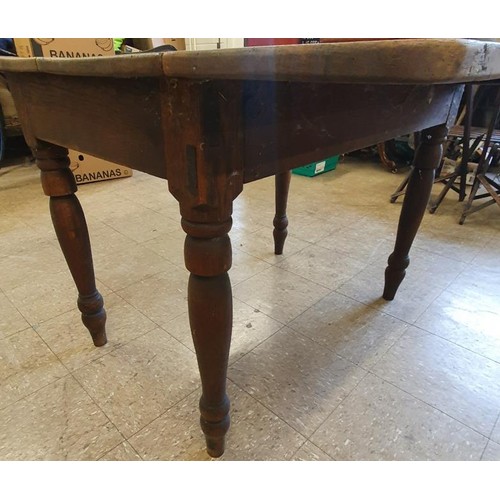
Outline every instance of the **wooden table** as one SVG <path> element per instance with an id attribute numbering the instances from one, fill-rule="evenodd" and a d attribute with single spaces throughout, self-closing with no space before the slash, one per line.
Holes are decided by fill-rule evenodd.
<path id="1" fill-rule="evenodd" d="M 83 211 L 74 193 L 77 189 L 69 165 L 66 148 L 76 149 L 168 180 L 169 190 L 179 202 L 182 228 L 186 232 L 185 263 L 190 273 L 188 288 L 189 317 L 202 382 L 201 423 L 210 456 L 220 456 L 224 450 L 224 437 L 229 427 L 229 402 L 226 392 L 226 374 L 232 327 L 232 292 L 227 272 L 231 266 L 231 245 L 229 237 L 233 201 L 242 190 L 245 183 L 276 174 L 277 213 L 274 221 L 276 252 L 281 253 L 287 229 L 286 202 L 291 168 L 371 145 L 414 131 L 423 131 L 413 174 L 402 209 L 394 251 L 389 258 L 383 297 L 392 300 L 409 264 L 409 251 L 424 212 L 449 126 L 453 125 L 465 82 L 500 78 L 500 44 L 459 40 L 426 40 L 422 39 L 236 49 L 215 51 L 144 54 L 69 60 L 0 58 L 0 70 L 6 75 L 20 116 L 25 136 L 36 157 L 45 194 L 50 197 L 50 209 L 56 233 L 79 293 L 77 305 L 97 347 L 106 343 L 104 301 L 96 289 L 89 237 Z"/>

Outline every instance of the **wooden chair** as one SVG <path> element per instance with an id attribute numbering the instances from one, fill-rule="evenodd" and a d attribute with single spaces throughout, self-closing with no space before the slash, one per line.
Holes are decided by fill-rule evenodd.
<path id="1" fill-rule="evenodd" d="M 500 206 L 498 183 L 488 174 L 488 170 L 498 161 L 498 145 L 500 141 L 500 131 L 494 128 L 497 120 L 500 106 L 500 81 L 495 81 L 490 84 L 498 87 L 494 108 L 488 128 L 472 127 L 472 118 L 478 103 L 479 87 L 468 83 L 465 88 L 464 101 L 464 106 L 455 126 L 449 130 L 444 157 L 456 157 L 460 155 L 460 161 L 453 172 L 441 175 L 441 167 L 434 183 L 443 183 L 444 187 L 434 202 L 430 205 L 429 212 L 434 214 L 450 189 L 457 193 L 459 202 L 464 201 L 467 196 L 467 177 L 470 163 L 479 147 L 483 150 L 477 165 L 473 184 L 466 204 L 459 223 L 463 224 L 467 215 L 477 211 L 496 202 Z M 391 196 L 390 200 L 393 204 L 398 197 L 405 194 L 406 188 L 411 171 Z M 471 207 L 473 200 L 489 197 L 494 198 L 476 207 Z M 485 193 L 478 193 L 480 185 L 484 187 Z M 490 86 L 483 85 L 485 89 Z"/>
<path id="2" fill-rule="evenodd" d="M 495 203 L 500 207 L 500 185 L 490 173 L 491 169 L 498 164 L 500 157 L 499 153 L 500 139 L 500 130 L 495 129 L 496 124 L 500 115 L 500 82 L 498 82 L 493 112 L 491 116 L 489 125 L 483 142 L 481 155 L 476 170 L 473 183 L 467 201 L 464 206 L 459 222 L 462 226 L 467 216 Z M 471 128 L 471 139 L 477 134 L 484 135 L 486 129 L 479 129 Z M 491 198 L 491 199 L 473 207 L 472 205 L 475 200 L 483 198 Z M 484 188 L 484 193 L 477 194 L 480 187 Z"/>

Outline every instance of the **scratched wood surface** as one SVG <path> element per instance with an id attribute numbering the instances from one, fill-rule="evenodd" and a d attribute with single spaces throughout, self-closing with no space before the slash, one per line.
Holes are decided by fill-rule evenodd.
<path id="1" fill-rule="evenodd" d="M 207 51 L 185 51 L 149 54 L 134 54 L 103 58 L 61 59 L 37 58 L 32 59 L 0 58 L 0 71 L 39 71 L 58 74 L 124 77 L 157 76 L 163 74 L 170 77 L 199 78 L 298 80 L 317 81 L 379 83 L 447 83 L 486 80 L 500 78 L 500 43 L 460 39 L 403 39 L 354 42 L 243 48 Z"/>

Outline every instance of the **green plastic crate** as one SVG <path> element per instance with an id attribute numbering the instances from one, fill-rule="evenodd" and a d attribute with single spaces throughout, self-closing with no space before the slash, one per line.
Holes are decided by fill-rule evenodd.
<path id="1" fill-rule="evenodd" d="M 305 166 L 299 167 L 292 170 L 293 173 L 304 176 L 313 177 L 322 173 L 330 171 L 335 169 L 339 160 L 339 156 L 334 156 L 322 161 L 314 163 L 309 164 Z"/>

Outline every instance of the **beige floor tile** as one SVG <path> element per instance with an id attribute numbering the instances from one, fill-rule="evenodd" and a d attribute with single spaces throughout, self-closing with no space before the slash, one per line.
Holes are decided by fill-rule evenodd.
<path id="1" fill-rule="evenodd" d="M 111 221 L 115 219 L 120 220 L 122 225 L 124 217 L 128 215 L 132 216 L 145 207 L 126 197 L 120 195 L 120 190 L 117 188 L 118 184 L 108 183 L 97 183 L 93 185 L 80 186 L 78 195 L 86 217 L 90 221 L 94 218 L 102 222 Z"/>
<path id="2" fill-rule="evenodd" d="M 188 272 L 185 270 L 169 264 L 171 270 L 167 272 L 163 272 L 147 278 L 120 290 L 118 294 L 137 309 L 162 328 L 167 326 L 168 322 L 187 311 L 187 298 Z"/>
<path id="3" fill-rule="evenodd" d="M 0 340 L 5 337 L 25 329 L 29 326 L 28 322 L 24 318 L 5 295 L 0 291 Z"/>
<path id="4" fill-rule="evenodd" d="M 460 225 L 445 218 L 441 218 L 438 213 L 433 215 L 427 214 L 424 218 L 421 230 L 417 235 L 414 242 L 414 247 L 428 250 L 446 257 L 469 263 L 475 258 L 486 245 L 491 238 L 494 230 L 489 228 L 479 231 L 471 224 Z"/>
<path id="5" fill-rule="evenodd" d="M 107 453 L 98 460 L 102 461 L 141 461 L 142 459 L 126 440 Z"/>
<path id="6" fill-rule="evenodd" d="M 162 272 L 167 272 L 174 269 L 175 266 L 152 251 L 138 244 L 134 244 L 122 248 L 118 251 L 103 256 L 99 259 L 94 259 L 95 271 L 96 277 L 112 290 L 117 291 Z"/>
<path id="7" fill-rule="evenodd" d="M 232 461 L 289 460 L 306 440 L 284 422 L 247 394 L 232 384 L 228 384 L 228 394 L 231 400 L 231 426 L 226 437 L 226 450 L 221 460 Z M 199 426 L 198 402 L 200 394 L 197 391 L 168 411 L 144 429 L 128 440 L 144 460 L 211 460 L 206 451 L 205 439 Z"/>
<path id="8" fill-rule="evenodd" d="M 132 306 L 115 294 L 104 296 L 104 304 L 107 314 L 106 330 L 109 343 L 101 347 L 95 347 L 88 331 L 82 323 L 80 312 L 76 309 L 60 315 L 38 325 L 34 328 L 52 350 L 69 370 L 74 370 L 83 366 L 134 339 L 156 328 L 156 324 L 138 311 Z"/>
<path id="9" fill-rule="evenodd" d="M 171 263 L 183 268 L 185 267 L 184 260 L 184 249 L 185 233 L 181 230 L 179 225 L 179 230 L 168 233 L 165 233 L 142 243 L 142 246 L 151 250 Z"/>
<path id="10" fill-rule="evenodd" d="M 101 410 L 92 401 L 72 376 L 68 376 L 43 388 L 24 399 L 0 411 L 0 456 L 2 460 L 95 460 L 122 442 L 123 438 Z"/>
<path id="11" fill-rule="evenodd" d="M 233 287 L 233 295 L 240 300 L 260 310 L 267 315 L 283 323 L 289 322 L 330 292 L 329 289 L 282 269 L 276 267 L 272 267 Z"/>
<path id="12" fill-rule="evenodd" d="M 334 290 L 352 278 L 365 268 L 366 264 L 360 260 L 352 258 L 342 253 L 334 253 L 331 249 L 327 249 L 316 245 L 312 245 L 283 260 L 276 266 L 333 290 Z"/>
<path id="13" fill-rule="evenodd" d="M 362 378 L 367 372 L 307 338 L 297 335 L 286 327 L 229 367 L 228 378 L 272 411 L 300 433 L 307 437 L 319 426 Z"/>
<path id="14" fill-rule="evenodd" d="M 11 247 L 1 251 L 0 255 L 2 259 L 2 273 L 1 286 L 4 291 L 9 291 L 28 282 L 39 281 L 50 279 L 50 274 L 57 274 L 62 270 L 66 269 L 66 265 L 61 250 L 57 248 L 47 240 L 36 237 L 28 237 L 18 249 L 16 242 L 19 240 L 16 238 L 11 239 L 10 235 L 5 240 L 11 242 Z"/>
<path id="15" fill-rule="evenodd" d="M 443 288 L 437 286 L 430 280 L 428 275 L 418 278 L 408 272 L 398 290 L 394 300 L 388 302 L 382 298 L 384 283 L 384 271 L 374 266 L 366 268 L 337 289 L 338 292 L 358 301 L 376 308 L 405 322 L 413 323 L 442 292 Z"/>
<path id="16" fill-rule="evenodd" d="M 485 300 L 479 297 L 474 298 L 470 296 L 468 287 L 463 287 L 461 294 L 459 287 L 454 287 L 452 292 L 450 288 L 444 291 L 422 314 L 416 321 L 415 325 L 423 329 L 498 362 L 500 362 L 500 334 L 498 326 L 500 322 L 500 304 L 487 300 L 486 293 L 484 296 Z"/>
<path id="17" fill-rule="evenodd" d="M 240 250 L 253 256 L 270 264 L 274 264 L 292 255 L 309 246 L 309 243 L 293 236 L 289 234 L 286 240 L 283 255 L 275 255 L 274 251 L 273 228 L 271 219 L 271 226 L 260 229 L 251 233 L 247 231 L 239 233 L 235 232 L 231 235 L 232 244 L 234 249 Z"/>
<path id="18" fill-rule="evenodd" d="M 75 376 L 125 437 L 129 437 L 148 424 L 195 389 L 200 384 L 195 354 L 159 328 L 118 349 L 116 349 L 86 366 L 74 372 Z"/>
<path id="19" fill-rule="evenodd" d="M 0 409 L 9 405 L 64 376 L 68 373 L 65 368 L 31 327 L 0 340 Z"/>
<path id="20" fill-rule="evenodd" d="M 500 440 L 499 424 L 492 428 L 499 412 L 496 362 L 500 357 L 496 332 L 499 286 L 497 249 L 500 242 L 500 212 L 496 206 L 471 215 L 463 226 L 458 225 L 462 205 L 451 192 L 434 215 L 426 214 L 411 254 L 411 266 L 394 302 L 380 300 L 387 257 L 391 253 L 402 199 L 391 205 L 389 197 L 404 176 L 388 173 L 380 164 L 345 156 L 335 171 L 312 178 L 292 176 L 288 208 L 289 236 L 283 257 L 273 255 L 274 177 L 248 184 L 234 203 L 232 238 L 234 254 L 230 275 L 234 288 L 234 331 L 230 362 L 242 366 L 245 359 L 265 351 L 264 364 L 280 354 L 277 330 L 290 322 L 306 346 L 314 340 L 315 348 L 300 350 L 300 343 L 282 348 L 284 361 L 297 355 L 299 369 L 290 382 L 307 395 L 291 393 L 300 410 L 302 399 L 316 401 L 306 390 L 315 368 L 314 357 L 339 356 L 372 371 L 382 367 L 382 375 L 404 390 L 400 391 L 386 382 L 378 389 L 358 394 L 367 377 L 330 416 L 336 444 L 341 443 L 332 458 L 382 457 L 413 459 L 477 459 L 480 446 L 475 433 L 452 419 L 464 421 L 491 439 L 482 459 L 494 459 Z M 166 181 L 136 171 L 131 178 L 79 186 L 78 196 L 85 211 L 91 238 L 99 290 L 106 296 L 109 345 L 95 349 L 76 309 L 76 292 L 53 231 L 47 200 L 41 189 L 38 168 L 28 165 L 0 170 L 0 257 L 3 263 L 0 282 L 0 339 L 10 357 L 11 395 L 19 391 L 25 397 L 0 411 L 0 456 L 136 460 L 136 452 L 80 388 L 68 408 L 81 403 L 85 414 L 70 412 L 69 441 L 58 416 L 63 414 L 61 392 L 47 390 L 63 381 L 52 382 L 51 354 L 39 341 L 18 340 L 30 322 L 68 370 L 82 368 L 97 359 L 107 391 L 124 391 L 116 374 L 122 367 L 110 358 L 111 370 L 104 374 L 105 358 L 136 338 L 137 355 L 128 367 L 147 365 L 150 349 L 141 346 L 141 337 L 161 325 L 192 351 L 193 347 L 187 323 L 187 283 L 178 203 L 168 192 Z M 317 448 L 247 393 L 230 383 L 228 388 L 233 401 L 233 420 L 224 459 L 271 460 L 316 459 L 333 448 Z M 157 458 L 208 459 L 198 420 L 198 390 L 145 427 L 148 442 L 153 442 L 146 455 Z M 362 262 L 367 267 L 340 286 L 342 296 L 316 284 L 332 278 L 331 272 L 345 273 L 340 255 Z M 300 257 L 320 247 L 329 251 L 319 269 Z M 349 427 L 334 416 L 358 393 Z M 401 336 L 405 323 L 413 323 L 434 334 L 422 345 L 420 330 L 409 329 Z M 396 429 L 410 429 L 417 445 L 402 436 L 386 446 L 387 436 L 398 436 Z M 20 440 L 3 439 L 1 429 L 14 428 L 19 423 Z M 366 424 L 355 415 L 365 412 L 376 424 Z M 255 374 L 251 365 L 247 376 L 264 379 L 268 374 Z M 144 381 L 144 395 L 157 387 Z M 38 391 L 27 396 L 23 390 L 35 385 Z M 281 360 L 267 370 L 277 374 Z M 55 427 L 45 426 L 55 412 Z M 387 431 L 386 421 L 392 418 L 396 423 Z M 321 372 L 335 369 L 324 363 Z M 302 268 L 309 280 L 296 274 Z M 343 446 L 347 438 L 357 443 Z M 442 189 L 435 185 L 434 196 Z"/>
<path id="21" fill-rule="evenodd" d="M 370 261 L 379 249 L 387 246 L 387 238 L 394 242 L 397 226 L 391 223 L 380 222 L 372 217 L 364 217 L 349 227 L 344 227 L 318 242 L 318 245 L 329 249 L 333 251 L 333 257 L 337 258 L 339 254 L 345 254 L 362 262 Z"/>
<path id="22" fill-rule="evenodd" d="M 477 254 L 474 258 L 471 263 L 471 269 L 476 269 L 474 268 L 479 267 L 487 271 L 498 272 L 499 265 L 498 264 L 498 249 L 500 246 L 500 233 L 495 235 L 486 243 L 485 247 L 481 248 Z M 500 216 L 498 218 L 500 221 Z"/>
<path id="23" fill-rule="evenodd" d="M 94 261 L 96 263 L 105 258 L 111 255 L 117 259 L 122 257 L 123 248 L 124 249 L 130 246 L 135 246 L 135 241 L 119 232 L 107 224 L 96 219 L 94 219 L 89 225 L 89 233 Z"/>
<path id="24" fill-rule="evenodd" d="M 233 326 L 229 364 L 233 363 L 282 328 L 282 324 L 250 306 L 242 302 L 237 299 L 233 299 Z M 191 350 L 194 350 L 187 312 L 165 324 L 165 330 Z"/>
<path id="25" fill-rule="evenodd" d="M 500 292 L 500 266 L 495 270 L 482 268 L 477 266 L 470 266 L 459 275 L 449 286 L 448 290 L 456 295 L 461 295 L 468 303 L 477 305 L 479 308 L 489 310 L 494 313 L 500 314 L 500 306 L 499 302 Z"/>
<path id="26" fill-rule="evenodd" d="M 270 267 L 270 264 L 262 260 L 244 252 L 233 249 L 232 258 L 232 268 L 228 271 L 232 286 L 234 286 L 247 279 Z"/>
<path id="27" fill-rule="evenodd" d="M 499 461 L 500 459 L 500 444 L 490 440 L 487 445 L 481 458 L 482 461 Z"/>
<path id="28" fill-rule="evenodd" d="M 333 459 L 312 443 L 308 441 L 293 455 L 292 460 L 299 461 L 330 461 Z"/>
<path id="29" fill-rule="evenodd" d="M 10 240 L 12 236 L 17 234 L 26 236 L 26 232 L 30 227 L 24 222 L 17 217 L 9 214 L 7 209 L 2 209 L 2 216 L 0 220 L 0 252 L 4 249 L 9 248 L 11 244 Z M 0 188 L 0 193 L 4 194 L 3 192 Z"/>
<path id="30" fill-rule="evenodd" d="M 434 335 L 426 333 L 414 327 L 410 328 L 392 347 L 371 370 L 380 377 L 488 437 L 497 419 L 500 406 L 500 364 L 483 357 Z"/>
<path id="31" fill-rule="evenodd" d="M 117 231 L 126 236 L 139 243 L 152 239 L 162 234 L 166 234 L 179 230 L 179 223 L 174 221 L 164 215 L 144 207 L 138 207 L 132 212 L 117 215 L 113 213 L 105 216 L 102 220 Z"/>
<path id="32" fill-rule="evenodd" d="M 337 460 L 479 460 L 487 439 L 464 425 L 406 393 L 370 374 L 361 382 L 313 435 L 310 440 Z"/>
<path id="33" fill-rule="evenodd" d="M 321 212 L 317 212 L 304 208 L 299 211 L 291 203 L 288 215 L 289 224 L 288 227 L 288 233 L 291 236 L 310 243 L 317 243 L 321 240 L 342 229 L 347 226 L 347 221 L 342 218 L 329 218 Z M 285 254 L 288 249 L 285 241 Z"/>
<path id="34" fill-rule="evenodd" d="M 244 186 L 244 195 L 240 195 L 233 203 L 233 216 L 232 214 L 233 223 L 230 235 L 234 236 L 242 234 L 249 234 L 257 231 L 266 229 L 270 231 L 272 236 L 273 224 L 273 219 L 275 214 L 274 205 L 274 194 L 269 197 L 266 196 L 257 198 L 251 196 L 247 196 L 248 184 Z M 257 182 L 259 187 L 263 186 L 267 179 Z M 252 187 L 256 193 L 255 187 Z"/>
<path id="35" fill-rule="evenodd" d="M 76 305 L 77 299 L 77 292 L 73 281 L 69 272 L 64 264 L 63 270 L 53 273 L 48 273 L 42 277 L 34 277 L 23 284 L 5 292 L 8 298 L 27 321 L 33 326 L 73 309 Z"/>
<path id="36" fill-rule="evenodd" d="M 410 266 L 407 270 L 407 275 L 408 279 L 417 280 L 430 280 L 435 285 L 443 288 L 447 287 L 467 268 L 467 264 L 438 254 L 415 247 L 411 251 L 410 260 L 411 258 Z"/>
<path id="37" fill-rule="evenodd" d="M 400 320 L 380 312 L 371 307 L 337 293 L 333 292 L 303 313 L 289 324 L 292 329 L 305 336 L 327 347 L 344 358 L 366 369 L 375 364 L 400 337 L 405 331 L 408 325 Z"/>

